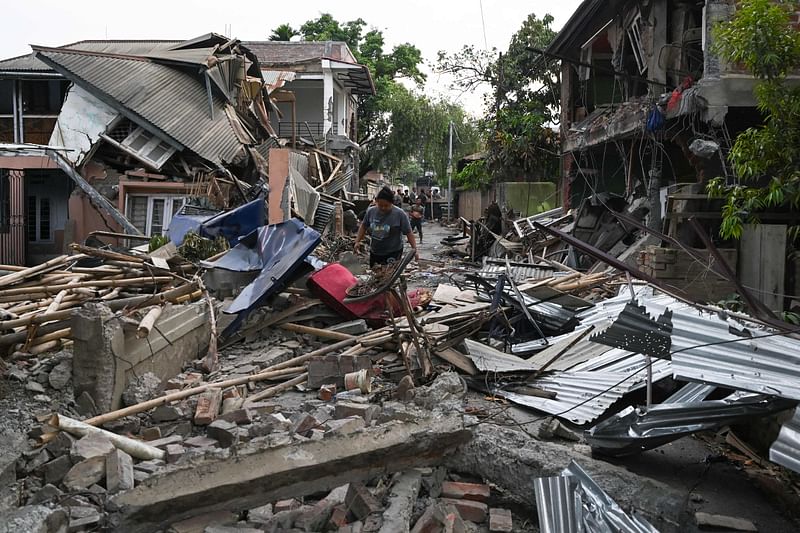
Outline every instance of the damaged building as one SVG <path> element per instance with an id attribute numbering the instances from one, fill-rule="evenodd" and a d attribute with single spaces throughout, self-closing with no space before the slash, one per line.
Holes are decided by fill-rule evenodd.
<path id="1" fill-rule="evenodd" d="M 273 221 L 283 220 L 298 212 L 311 224 L 318 204 L 322 203 L 318 225 L 329 223 L 336 201 L 358 191 L 358 146 L 355 142 L 358 97 L 375 94 L 369 71 L 356 62 L 344 43 L 291 43 L 277 47 L 257 42 L 245 44 L 213 33 L 186 41 L 83 41 L 56 48 L 32 47 L 34 53 L 0 62 L 0 96 L 5 114 L 0 117 L 0 181 L 0 262 L 7 264 L 35 264 L 63 253 L 71 242 L 81 242 L 97 231 L 149 236 L 166 234 L 174 216 L 183 211 L 207 216 L 275 190 L 270 199 Z M 295 169 L 294 180 L 289 176 L 289 159 Z"/>
<path id="2" fill-rule="evenodd" d="M 561 136 L 562 168 L 561 193 L 565 209 L 573 208 L 583 214 L 593 212 L 579 237 L 597 246 L 597 233 L 616 233 L 618 238 L 627 233 L 622 228 L 608 229 L 616 224 L 615 218 L 602 212 L 624 210 L 648 226 L 696 249 L 706 248 L 688 222 L 693 216 L 711 236 L 719 233 L 723 200 L 709 198 L 705 188 L 711 178 L 724 177 L 728 185 L 740 182 L 727 158 L 737 134 L 763 122 L 752 93 L 757 81 L 740 66 L 726 63 L 714 51 L 714 26 L 734 15 L 734 1 L 654 1 L 583 1 L 543 55 L 550 60 L 561 60 Z M 746 264 L 737 265 L 737 257 L 763 253 L 786 257 L 786 239 L 781 237 L 792 214 L 772 211 L 761 215 L 762 226 L 747 226 L 740 244 L 715 240 L 719 247 L 731 250 L 731 265 L 774 311 L 790 304 L 776 295 L 798 295 L 797 262 L 789 262 L 772 274 Z M 599 248 L 609 252 L 619 240 L 606 238 Z M 729 287 L 710 292 L 710 298 L 722 299 Z M 605 222 L 594 223 L 593 217 L 607 218 Z M 627 238 L 623 245 L 634 244 Z"/>

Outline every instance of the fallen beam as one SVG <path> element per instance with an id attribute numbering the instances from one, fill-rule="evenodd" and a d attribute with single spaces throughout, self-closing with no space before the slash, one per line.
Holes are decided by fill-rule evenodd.
<path id="1" fill-rule="evenodd" d="M 250 446 L 239 450 L 233 456 L 220 459 L 202 458 L 159 475 L 152 476 L 136 487 L 114 496 L 110 502 L 116 511 L 112 516 L 114 530 L 133 533 L 154 531 L 199 514 L 223 510 L 240 511 L 274 501 L 330 490 L 347 483 L 367 480 L 377 475 L 437 464 L 442 458 L 470 438 L 470 432 L 465 429 L 461 416 L 456 413 L 421 419 L 413 422 L 384 424 L 359 433 L 270 448 Z"/>

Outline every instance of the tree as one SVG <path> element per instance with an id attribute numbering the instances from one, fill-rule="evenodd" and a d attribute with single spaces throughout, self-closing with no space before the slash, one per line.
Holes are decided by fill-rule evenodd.
<path id="1" fill-rule="evenodd" d="M 720 235 L 725 238 L 740 238 L 746 222 L 755 223 L 759 222 L 759 213 L 769 208 L 797 211 L 800 207 L 800 88 L 786 84 L 787 74 L 800 67 L 800 33 L 792 26 L 792 13 L 800 7 L 797 2 L 776 3 L 768 0 L 743 0 L 732 19 L 715 27 L 716 49 L 724 60 L 734 64 L 741 64 L 755 76 L 758 82 L 754 91 L 758 109 L 764 117 L 763 125 L 746 130 L 738 135 L 728 158 L 740 183 L 728 184 L 723 177 L 710 180 L 708 190 L 711 195 L 725 198 Z M 792 230 L 794 237 L 800 235 L 800 226 L 794 226 Z"/>
<path id="2" fill-rule="evenodd" d="M 284 23 L 275 28 L 269 38 L 270 41 L 290 41 L 294 37 L 301 34 L 296 30 L 288 23 Z"/>
<path id="3" fill-rule="evenodd" d="M 338 21 L 331 14 L 323 13 L 318 18 L 306 21 L 298 31 L 306 41 L 343 41 L 348 45 L 356 60 L 370 69 L 376 89 L 376 96 L 359 101 L 358 118 L 358 142 L 362 147 L 360 170 L 361 176 L 370 170 L 380 168 L 385 157 L 389 157 L 392 165 L 412 152 L 415 139 L 390 134 L 393 127 L 393 116 L 399 120 L 412 114 L 415 108 L 407 108 L 410 92 L 397 82 L 401 79 L 407 79 L 417 84 L 425 82 L 425 74 L 419 69 L 423 59 L 420 50 L 409 42 L 394 46 L 388 53 L 385 49 L 385 42 L 382 32 L 376 29 L 367 29 L 367 23 L 361 18 L 345 22 Z"/>
<path id="4" fill-rule="evenodd" d="M 469 45 L 453 55 L 440 51 L 436 68 L 439 73 L 452 74 L 455 78 L 454 88 L 460 87 L 470 92 L 483 84 L 492 90 L 487 94 L 486 113 L 483 122 L 484 140 L 488 154 L 484 161 L 470 163 L 458 176 L 467 184 L 478 186 L 486 182 L 485 173 L 493 179 L 548 179 L 558 174 L 558 137 L 551 126 L 557 119 L 559 84 L 558 72 L 554 63 L 533 52 L 530 48 L 546 48 L 557 33 L 550 27 L 554 19 L 548 14 L 541 19 L 531 13 L 513 37 L 505 54 L 499 54 L 496 49 L 486 52 Z"/>

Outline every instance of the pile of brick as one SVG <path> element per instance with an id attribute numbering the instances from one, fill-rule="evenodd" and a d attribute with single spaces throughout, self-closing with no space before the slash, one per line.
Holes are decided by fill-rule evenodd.
<path id="1" fill-rule="evenodd" d="M 640 252 L 637 262 L 638 268 L 645 273 L 672 286 L 691 294 L 697 299 L 711 302 L 715 302 L 723 299 L 729 295 L 736 292 L 735 286 L 723 277 L 715 275 L 709 268 L 717 272 L 723 271 L 714 258 L 706 249 L 693 249 L 695 257 L 684 250 L 654 246 L 648 246 L 644 251 Z M 721 255 L 735 273 L 738 253 L 736 249 L 718 249 Z"/>

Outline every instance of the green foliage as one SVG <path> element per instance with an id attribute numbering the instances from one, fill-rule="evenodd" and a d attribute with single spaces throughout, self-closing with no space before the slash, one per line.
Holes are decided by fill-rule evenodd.
<path id="1" fill-rule="evenodd" d="M 284 23 L 275 28 L 269 37 L 269 41 L 290 41 L 294 37 L 301 34 L 296 30 L 288 23 Z"/>
<path id="2" fill-rule="evenodd" d="M 550 127 L 557 119 L 557 104 L 559 92 L 559 77 L 556 64 L 541 57 L 529 48 L 546 48 L 557 34 L 551 27 L 553 19 L 549 14 L 541 18 L 532 13 L 523 23 L 519 31 L 515 33 L 505 54 L 498 54 L 496 49 L 489 52 L 467 45 L 454 55 L 440 52 L 436 68 L 438 72 L 455 76 L 457 87 L 472 90 L 481 85 L 488 85 L 493 90 L 487 97 L 487 113 L 482 123 L 484 143 L 488 151 L 485 167 L 493 179 L 554 179 L 558 172 L 558 136 Z"/>
<path id="3" fill-rule="evenodd" d="M 149 242 L 148 251 L 152 252 L 165 245 L 170 242 L 170 238 L 165 235 L 156 234 L 151 237 Z"/>
<path id="4" fill-rule="evenodd" d="M 188 261 L 195 263 L 213 256 L 229 249 L 228 241 L 224 237 L 219 236 L 213 240 L 199 236 L 197 233 L 190 231 L 184 237 L 182 244 L 178 249 L 178 253 Z"/>
<path id="5" fill-rule="evenodd" d="M 743 65 L 758 78 L 765 79 L 782 78 L 800 63 L 800 38 L 797 31 L 791 24 L 792 7 L 798 8 L 796 1 L 779 3 L 772 0 L 743 0 L 732 20 L 717 27 L 714 33 L 717 51 L 731 63 L 739 63 Z"/>
<path id="6" fill-rule="evenodd" d="M 488 186 L 491 182 L 491 175 L 487 167 L 486 160 L 482 159 L 468 163 L 460 172 L 454 174 L 454 179 L 458 185 L 464 187 L 469 190 L 478 190 Z"/>
<path id="7" fill-rule="evenodd" d="M 707 188 L 709 195 L 726 199 L 722 212 L 723 218 L 720 233 L 725 238 L 741 238 L 744 223 L 759 223 L 759 213 L 769 208 L 800 210 L 800 88 L 788 86 L 785 75 L 800 66 L 800 33 L 793 26 L 791 5 L 798 9 L 798 2 L 775 3 L 768 0 L 743 0 L 732 19 L 715 27 L 716 49 L 727 62 L 743 64 L 759 81 L 754 92 L 759 110 L 765 118 L 763 125 L 748 129 L 738 135 L 729 155 L 729 160 L 741 183 L 729 185 L 720 177 L 710 181 Z M 790 235 L 797 235 L 800 228 L 794 227 Z"/>

